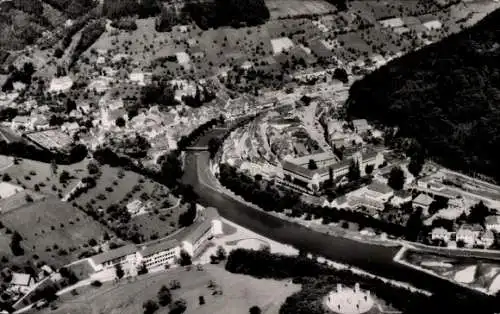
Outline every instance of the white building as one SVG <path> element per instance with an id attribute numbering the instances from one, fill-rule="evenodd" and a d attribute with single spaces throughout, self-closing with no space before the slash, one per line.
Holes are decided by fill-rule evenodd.
<path id="1" fill-rule="evenodd" d="M 192 231 L 182 242 L 182 247 L 186 252 L 192 256 L 194 256 L 201 251 L 204 247 L 208 240 L 215 236 L 222 235 L 223 233 L 222 227 L 222 223 L 217 212 L 215 208 L 209 207 L 203 210 L 201 214 L 202 216 L 198 218 L 198 220 L 193 227 Z"/>
<path id="2" fill-rule="evenodd" d="M 450 239 L 450 234 L 445 228 L 441 227 L 437 228 L 435 228 L 432 230 L 431 237 L 432 240 L 441 240 L 445 242 L 446 244 Z"/>
<path id="3" fill-rule="evenodd" d="M 160 241 L 157 243 L 149 245 L 141 250 L 137 252 L 137 261 L 139 265 L 143 264 L 149 269 L 157 267 L 162 267 L 166 265 L 171 265 L 175 263 L 180 256 L 180 244 L 177 240 L 173 239 L 173 240 L 164 241 Z"/>
<path id="4" fill-rule="evenodd" d="M 21 273 L 13 272 L 12 274 L 12 278 L 10 282 L 10 286 L 15 290 L 19 292 L 24 294 L 28 292 L 35 284 L 35 282 L 34 278 L 30 275 L 25 273 Z"/>
<path id="5" fill-rule="evenodd" d="M 95 271 L 99 271 L 115 267 L 115 265 L 120 264 L 122 265 L 127 264 L 136 266 L 137 262 L 137 254 L 136 256 L 137 248 L 135 245 L 127 245 L 122 247 L 121 247 L 93 256 L 89 258 L 89 262 L 92 267 Z"/>

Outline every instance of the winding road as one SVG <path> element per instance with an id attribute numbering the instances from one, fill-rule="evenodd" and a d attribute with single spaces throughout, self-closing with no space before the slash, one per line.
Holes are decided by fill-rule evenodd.
<path id="1" fill-rule="evenodd" d="M 221 216 L 233 222 L 278 242 L 291 245 L 300 250 L 313 253 L 331 260 L 351 265 L 381 276 L 399 281 L 408 282 L 419 288 L 433 292 L 442 290 L 473 293 L 469 290 L 447 281 L 413 269 L 393 261 L 393 257 L 402 247 L 398 245 L 390 246 L 379 245 L 372 243 L 367 243 L 341 237 L 323 234 L 300 225 L 280 219 L 265 212 L 258 210 L 251 206 L 220 191 L 220 186 L 217 180 L 210 171 L 210 160 L 208 152 L 186 152 L 183 182 L 192 185 L 199 198 L 199 202 L 203 205 L 217 208 Z M 202 146 L 208 142 L 211 137 L 220 136 L 220 132 L 209 132 L 199 139 L 195 146 Z"/>

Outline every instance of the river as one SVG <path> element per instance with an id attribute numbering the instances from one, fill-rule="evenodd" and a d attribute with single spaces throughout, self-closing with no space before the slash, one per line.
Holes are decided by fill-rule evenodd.
<path id="1" fill-rule="evenodd" d="M 199 197 L 199 201 L 202 205 L 215 207 L 223 217 L 253 231 L 276 241 L 293 246 L 298 249 L 325 257 L 331 260 L 355 266 L 370 272 L 387 278 L 410 283 L 419 288 L 433 292 L 443 289 L 472 293 L 470 291 L 439 278 L 415 270 L 393 261 L 393 257 L 401 247 L 397 246 L 386 246 L 362 242 L 342 237 L 326 235 L 297 224 L 283 220 L 247 205 L 213 188 L 215 178 L 209 173 L 209 152 L 186 152 L 185 167 L 183 182 L 192 185 Z M 199 139 L 199 143 L 207 143 L 207 137 L 213 136 L 210 132 Z"/>

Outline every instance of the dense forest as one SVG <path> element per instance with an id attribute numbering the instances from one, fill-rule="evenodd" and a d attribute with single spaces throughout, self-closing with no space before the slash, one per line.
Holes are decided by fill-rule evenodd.
<path id="1" fill-rule="evenodd" d="M 500 11 L 495 11 L 473 27 L 400 58 L 396 59 L 353 84 L 347 104 L 347 113 L 352 117 L 363 117 L 384 125 L 398 128 L 396 139 L 413 139 L 416 147 L 432 159 L 446 166 L 468 173 L 481 173 L 500 181 L 500 118 L 500 22 Z"/>
<path id="2" fill-rule="evenodd" d="M 137 15 L 142 18 L 153 16 L 157 15 L 160 11 L 157 0 L 144 0 L 140 1 L 134 0 L 104 0 L 103 5 L 102 11 L 103 15 L 109 18 L 114 19 L 130 16 Z"/>
<path id="3" fill-rule="evenodd" d="M 269 20 L 270 14 L 264 0 L 215 0 L 215 1 L 199 3 L 190 3 L 186 4 L 185 9 L 187 13 L 198 25 L 201 29 L 216 28 L 222 26 L 231 26 L 235 27 L 244 26 L 252 26 L 261 24 Z"/>

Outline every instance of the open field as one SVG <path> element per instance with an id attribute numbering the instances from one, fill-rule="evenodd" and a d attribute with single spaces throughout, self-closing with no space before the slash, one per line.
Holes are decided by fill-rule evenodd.
<path id="1" fill-rule="evenodd" d="M 0 167 L 0 174 L 8 174 L 12 179 L 11 183 L 19 185 L 27 189 L 34 190 L 47 195 L 53 195 L 57 197 L 61 197 L 71 190 L 81 178 L 87 175 L 86 164 L 89 162 L 86 159 L 79 163 L 71 165 L 57 165 L 57 173 L 54 173 L 51 164 L 28 159 L 20 159 L 19 164 L 14 164 L 10 167 L 2 171 Z M 70 174 L 70 178 L 65 185 L 60 182 L 59 178 L 62 171 L 68 171 Z"/>
<path id="2" fill-rule="evenodd" d="M 187 302 L 187 313 L 195 314 L 218 313 L 227 313 L 228 308 L 233 313 L 248 313 L 248 309 L 254 305 L 258 305 L 264 313 L 273 314 L 277 313 L 281 304 L 286 297 L 299 290 L 299 286 L 288 282 L 263 279 L 256 279 L 249 276 L 233 274 L 226 271 L 219 266 L 207 265 L 201 272 L 194 269 L 189 271 L 179 268 L 155 274 L 148 274 L 129 283 L 124 281 L 118 285 L 106 283 L 101 288 L 82 288 L 80 295 L 75 297 L 68 294 L 61 298 L 62 303 L 57 310 L 51 311 L 47 308 L 39 313 L 63 314 L 70 313 L 85 314 L 89 313 L 132 314 L 142 313 L 142 303 L 147 300 L 157 300 L 156 294 L 162 285 L 168 285 L 171 280 L 179 280 L 182 287 L 178 290 L 172 290 L 173 299 L 184 298 Z M 222 291 L 223 295 L 212 295 L 212 290 L 206 286 L 212 279 Z M 199 305 L 198 296 L 204 296 L 206 304 Z M 155 313 L 168 313 L 168 308 L 161 308 Z"/>
<path id="3" fill-rule="evenodd" d="M 91 239 L 99 240 L 107 230 L 82 212 L 68 204 L 51 197 L 39 202 L 32 203 L 8 212 L 0 216 L 0 218 L 4 225 L 11 230 L 19 232 L 23 239 L 21 243 L 27 256 L 38 255 L 40 260 L 44 261 L 51 265 L 59 267 L 71 261 L 78 259 L 78 255 L 88 248 L 88 241 Z"/>
<path id="4" fill-rule="evenodd" d="M 292 17 L 300 15 L 318 15 L 325 14 L 331 12 L 336 11 L 335 6 L 323 0 L 310 0 L 306 1 L 296 0 L 265 0 L 266 4 L 269 10 L 271 15 L 271 19 L 275 19 L 288 17 Z"/>

